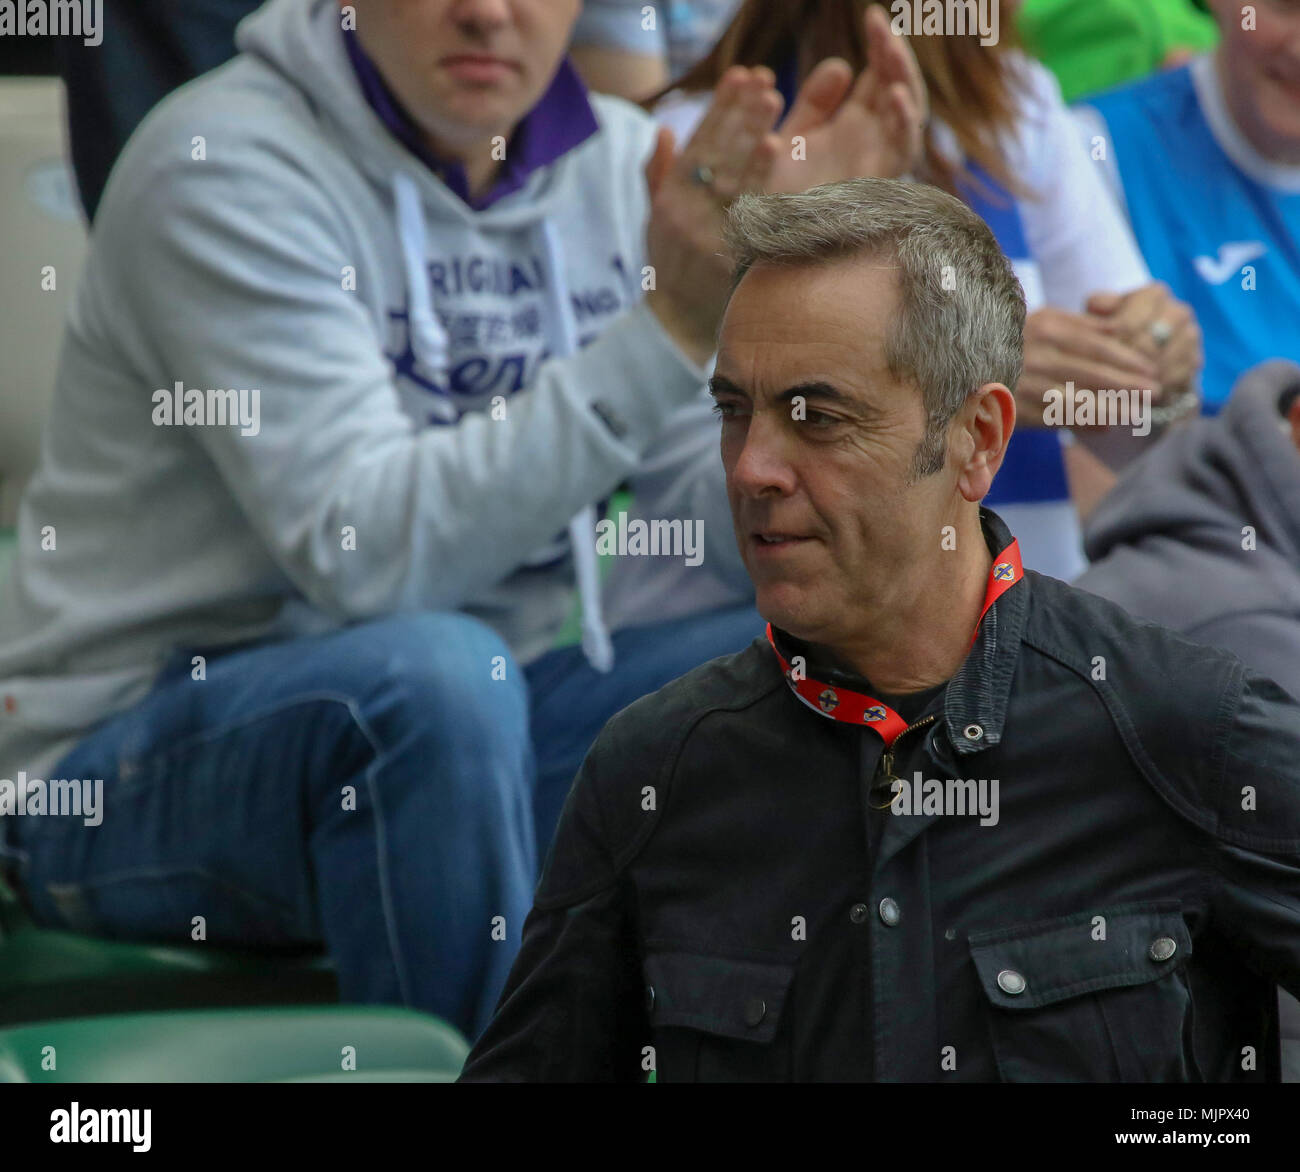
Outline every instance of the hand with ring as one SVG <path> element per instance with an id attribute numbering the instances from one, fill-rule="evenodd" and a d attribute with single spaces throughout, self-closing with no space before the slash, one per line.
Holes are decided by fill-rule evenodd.
<path id="1" fill-rule="evenodd" d="M 731 264 L 721 241 L 722 218 L 728 204 L 741 193 L 761 190 L 772 162 L 773 136 L 769 133 L 783 106 L 771 69 L 734 66 L 726 71 L 715 90 L 714 99 L 686 146 L 677 153 L 672 132 L 662 127 L 645 172 L 650 199 L 650 217 L 647 229 L 647 259 L 654 272 L 655 287 L 646 301 L 650 309 L 688 356 L 702 365 L 712 353 L 730 279 Z"/>
<path id="2" fill-rule="evenodd" d="M 1174 298 L 1167 285 L 1154 282 L 1126 294 L 1098 293 L 1089 298 L 1086 308 L 1105 332 L 1139 351 L 1156 364 L 1162 393 L 1156 397 L 1156 405 L 1171 401 L 1187 390 L 1203 365 L 1202 336 L 1190 307 Z"/>
<path id="3" fill-rule="evenodd" d="M 710 106 L 677 159 L 676 173 L 723 204 L 728 204 L 743 192 L 761 190 L 775 144 L 770 133 L 784 103 L 775 86 L 775 76 L 769 68 L 733 66 L 720 79 Z"/>

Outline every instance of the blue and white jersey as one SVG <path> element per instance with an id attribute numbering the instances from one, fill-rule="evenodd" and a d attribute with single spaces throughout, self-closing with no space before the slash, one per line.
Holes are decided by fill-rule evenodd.
<path id="1" fill-rule="evenodd" d="M 1285 166 L 1265 160 L 1246 140 L 1226 109 L 1212 55 L 1205 55 L 1179 69 L 1156 75 L 1090 99 L 1076 114 L 1095 156 L 1104 152 L 1105 171 L 1120 199 L 1152 274 L 1195 311 L 1204 337 L 1205 365 L 1202 381 L 1207 415 L 1219 412 L 1239 374 L 1267 359 L 1300 357 L 1300 166 Z"/>
<path id="2" fill-rule="evenodd" d="M 1072 137 L 1072 121 L 1055 79 L 1041 64 L 1018 56 L 1019 116 L 1014 132 L 1002 136 L 1001 145 L 1007 169 L 1026 190 L 1013 197 L 972 160 L 963 158 L 954 134 L 941 123 L 934 124 L 936 146 L 954 162 L 961 161 L 976 181 L 960 185 L 960 196 L 987 222 L 1023 287 L 1029 314 L 1048 306 L 1082 313 L 1091 294 L 1102 291 L 1125 293 L 1149 283 L 1151 277 L 1115 201 L 1088 154 Z M 1017 427 L 985 503 L 1000 513 L 1019 540 L 1026 566 L 1068 581 L 1086 568 L 1079 517 L 1071 499 L 1063 448 L 1073 440 L 1067 430 Z"/>

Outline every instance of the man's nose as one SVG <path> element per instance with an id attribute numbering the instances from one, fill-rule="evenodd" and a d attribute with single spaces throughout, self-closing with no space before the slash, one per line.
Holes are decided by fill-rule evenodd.
<path id="1" fill-rule="evenodd" d="M 456 0 L 452 12 L 453 19 L 463 30 L 484 33 L 510 24 L 512 0 Z"/>
<path id="2" fill-rule="evenodd" d="M 746 495 L 755 496 L 776 494 L 785 495 L 793 492 L 796 484 L 796 474 L 787 449 L 788 439 L 781 433 L 781 428 L 762 412 L 757 412 L 752 416 L 740 449 L 731 470 L 732 485 Z"/>

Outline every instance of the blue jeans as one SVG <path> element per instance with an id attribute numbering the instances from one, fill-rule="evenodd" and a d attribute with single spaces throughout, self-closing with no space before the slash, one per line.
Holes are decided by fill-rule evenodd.
<path id="1" fill-rule="evenodd" d="M 323 943 L 336 963 L 341 997 L 350 1002 L 404 1004 L 439 1015 L 474 1040 L 489 1021 L 519 944 L 540 865 L 573 776 L 594 736 L 614 712 L 709 658 L 744 648 L 763 627 L 748 607 L 615 634 L 616 667 L 608 676 L 593 672 L 576 648 L 550 653 L 521 672 L 495 631 L 464 615 L 440 613 L 382 619 L 318 637 L 239 649 L 207 658 L 205 680 L 191 679 L 190 654 L 179 655 L 142 703 L 98 727 L 51 772 L 57 778 L 103 778 L 103 822 L 90 828 L 78 817 L 9 818 L 23 886 L 40 923 L 112 937 L 190 942 L 200 915 L 209 944 L 249 947 Z"/>

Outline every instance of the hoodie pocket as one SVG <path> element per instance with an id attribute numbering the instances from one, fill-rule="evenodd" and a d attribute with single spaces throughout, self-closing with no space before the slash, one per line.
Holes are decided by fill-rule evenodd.
<path id="1" fill-rule="evenodd" d="M 1001 1078 L 1008 1082 L 1176 1082 L 1196 1079 L 1190 1045 L 1192 1002 L 1184 971 L 1192 952 L 1192 941 L 1177 900 L 1097 908 L 1095 912 L 974 933 L 969 938 L 971 956 L 988 1006 L 989 1028 Z"/>

